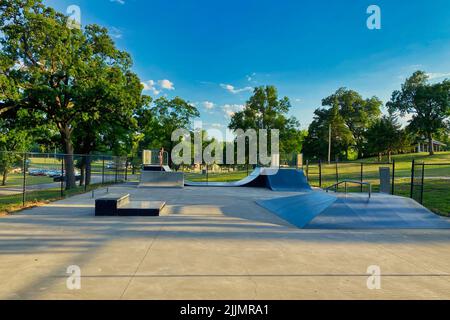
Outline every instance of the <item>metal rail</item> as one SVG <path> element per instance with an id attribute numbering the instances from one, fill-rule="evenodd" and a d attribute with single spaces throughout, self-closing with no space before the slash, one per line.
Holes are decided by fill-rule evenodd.
<path id="1" fill-rule="evenodd" d="M 361 186 L 366 185 L 369 187 L 369 198 L 371 198 L 372 190 L 372 188 L 371 183 L 367 182 L 358 181 L 354 180 L 343 180 L 325 189 L 327 193 L 332 189 L 335 189 L 335 192 L 337 192 L 338 188 L 339 185 L 344 184 L 345 186 L 345 194 L 349 193 L 348 192 L 348 185 L 349 183 L 361 185 Z"/>

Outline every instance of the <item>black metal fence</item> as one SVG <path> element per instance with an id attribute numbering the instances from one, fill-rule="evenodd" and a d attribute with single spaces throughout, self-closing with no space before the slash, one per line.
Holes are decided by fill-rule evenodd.
<path id="1" fill-rule="evenodd" d="M 27 201 L 36 201 L 63 197 L 78 192 L 86 191 L 91 188 L 103 185 L 118 183 L 128 180 L 129 174 L 129 165 L 126 158 L 103 155 L 72 155 L 52 153 L 21 153 L 0 151 L 0 207 L 20 203 L 24 206 Z"/>
<path id="2" fill-rule="evenodd" d="M 448 215 L 450 212 L 450 163 L 434 163 L 418 162 L 413 160 L 411 168 L 410 197 L 427 207 L 436 212 Z"/>
<path id="3" fill-rule="evenodd" d="M 386 167 L 390 169 L 391 179 L 391 193 L 395 195 L 396 179 L 396 162 L 379 162 L 375 163 L 367 162 L 328 162 L 318 161 L 316 162 L 306 161 L 304 168 L 305 173 L 311 185 L 315 187 L 326 188 L 338 183 L 343 180 L 351 180 L 361 182 L 371 182 L 375 187 L 376 191 L 379 187 L 379 169 L 382 167 Z M 362 193 L 364 187 L 360 185 L 358 187 Z"/>
<path id="4" fill-rule="evenodd" d="M 315 187 L 326 188 L 331 186 L 343 180 L 351 180 L 361 182 L 368 182 L 372 185 L 374 192 L 380 191 L 380 168 L 385 167 L 390 169 L 391 184 L 390 193 L 393 195 L 397 195 L 411 198 L 435 212 L 446 215 L 450 214 L 450 163 L 417 162 L 413 160 L 412 162 L 398 162 L 394 161 L 390 162 L 333 162 L 315 161 L 317 162 L 306 161 L 304 168 L 305 173 L 311 185 Z M 363 185 L 349 188 L 350 192 L 363 192 Z"/>

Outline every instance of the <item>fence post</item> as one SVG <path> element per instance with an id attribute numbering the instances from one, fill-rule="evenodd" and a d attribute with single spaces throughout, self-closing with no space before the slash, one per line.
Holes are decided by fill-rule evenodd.
<path id="1" fill-rule="evenodd" d="M 128 179 L 128 159 L 126 156 L 125 167 L 125 181 L 129 180 Z"/>
<path id="2" fill-rule="evenodd" d="M 322 162 L 323 161 L 319 160 L 319 188 L 323 187 L 322 186 Z"/>
<path id="3" fill-rule="evenodd" d="M 104 184 L 105 172 L 105 156 L 102 156 L 102 185 Z"/>
<path id="4" fill-rule="evenodd" d="M 411 178 L 410 194 L 410 198 L 414 199 L 414 186 L 415 170 L 415 159 L 412 160 Z"/>
<path id="5" fill-rule="evenodd" d="M 336 160 L 336 183 L 339 183 L 339 177 L 338 164 L 338 160 Z"/>
<path id="6" fill-rule="evenodd" d="M 64 181 L 66 178 L 64 174 L 64 161 L 65 157 L 63 156 L 62 155 L 61 164 L 61 178 L 60 189 L 60 193 L 61 197 L 64 197 Z"/>
<path id="7" fill-rule="evenodd" d="M 86 154 L 84 157 L 84 167 L 85 165 L 84 174 L 84 190 L 86 193 L 87 189 L 87 175 L 88 159 Z"/>
<path id="8" fill-rule="evenodd" d="M 395 193 L 395 159 L 393 159 L 392 162 L 392 183 L 391 192 L 393 196 Z"/>
<path id="9" fill-rule="evenodd" d="M 119 165 L 117 157 L 114 162 L 115 162 L 115 184 L 119 183 L 118 182 L 118 169 Z"/>
<path id="10" fill-rule="evenodd" d="M 309 182 L 309 160 L 306 160 L 306 173 L 307 179 Z"/>
<path id="11" fill-rule="evenodd" d="M 27 157 L 27 153 L 24 153 L 23 160 L 23 192 L 22 199 L 23 207 L 25 207 L 26 197 L 26 167 Z"/>
<path id="12" fill-rule="evenodd" d="M 362 184 L 363 182 L 364 164 L 362 161 L 360 164 L 360 177 L 361 187 L 360 185 L 361 194 L 363 191 L 363 186 Z"/>
<path id="13" fill-rule="evenodd" d="M 423 204 L 424 187 L 425 170 L 425 162 L 423 162 L 422 165 L 422 171 L 421 188 L 421 193 L 420 204 L 424 205 Z"/>

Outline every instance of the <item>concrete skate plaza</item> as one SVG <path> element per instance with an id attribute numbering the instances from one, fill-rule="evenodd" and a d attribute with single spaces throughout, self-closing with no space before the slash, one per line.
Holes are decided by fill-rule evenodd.
<path id="1" fill-rule="evenodd" d="M 94 201 L 88 193 L 0 219 L 0 299 L 353 299 L 357 298 L 368 299 L 450 299 L 450 229 L 370 230 L 308 230 L 298 229 L 255 203 L 258 200 L 297 195 L 297 192 L 277 192 L 259 188 L 187 187 L 183 189 L 167 189 L 163 188 L 139 189 L 129 184 L 110 188 L 110 193 L 129 193 L 135 200 L 160 200 L 168 202 L 160 217 L 94 217 Z M 68 290 L 66 268 L 71 265 L 81 266 L 81 290 Z M 382 277 L 380 290 L 369 290 L 366 284 L 368 276 L 367 268 L 373 264 L 381 267 Z M 96 192 L 96 197 L 106 194 L 103 188 Z"/>

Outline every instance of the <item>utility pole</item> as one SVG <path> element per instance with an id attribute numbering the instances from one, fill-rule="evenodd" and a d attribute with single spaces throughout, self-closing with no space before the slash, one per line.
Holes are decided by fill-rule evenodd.
<path id="1" fill-rule="evenodd" d="M 329 126 L 329 141 L 328 156 L 328 162 L 330 165 L 331 161 L 331 144 L 332 130 L 331 123 Z"/>

